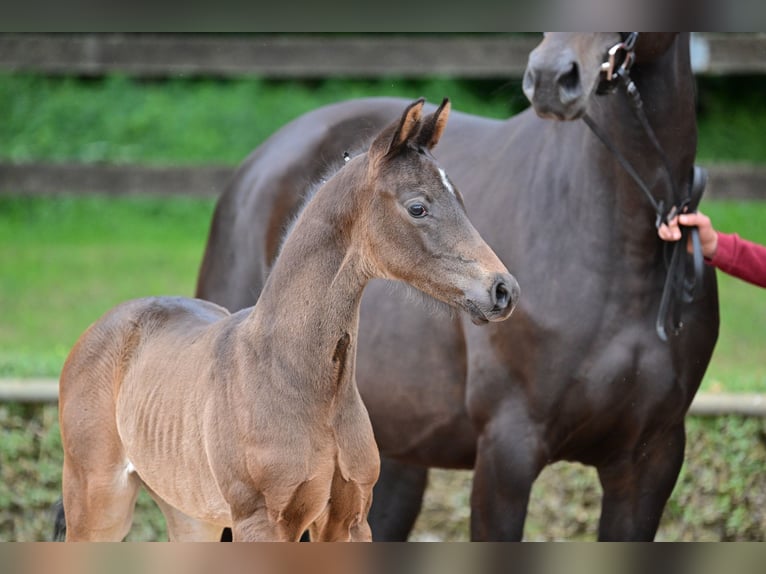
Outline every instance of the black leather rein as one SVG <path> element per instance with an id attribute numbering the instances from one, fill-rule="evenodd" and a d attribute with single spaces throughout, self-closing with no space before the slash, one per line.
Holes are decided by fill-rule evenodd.
<path id="1" fill-rule="evenodd" d="M 601 71 L 602 77 L 597 90 L 598 94 L 611 94 L 621 86 L 626 90 L 631 107 L 662 162 L 670 189 L 667 208 L 664 200 L 656 200 L 648 187 L 627 159 L 612 143 L 588 115 L 583 116 L 583 121 L 613 155 L 642 191 L 656 214 L 655 227 L 667 223 L 679 213 L 696 211 L 707 181 L 706 169 L 697 166 L 693 167 L 685 197 L 681 197 L 674 180 L 669 160 L 661 146 L 646 116 L 638 88 L 630 77 L 630 69 L 635 59 L 634 49 L 638 36 L 637 32 L 623 33 L 623 39 L 609 50 Z M 656 331 L 661 340 L 668 341 L 667 325 L 670 320 L 673 334 L 678 334 L 683 325 L 680 318 L 682 302 L 689 303 L 701 293 L 704 265 L 698 228 L 681 226 L 682 238 L 670 245 L 671 252 L 656 321 Z M 692 262 L 693 273 L 689 273 L 689 258 L 683 255 L 690 236 L 693 245 Z"/>

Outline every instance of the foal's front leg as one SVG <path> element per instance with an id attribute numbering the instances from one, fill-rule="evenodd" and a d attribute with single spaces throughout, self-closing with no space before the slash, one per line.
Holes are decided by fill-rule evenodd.
<path id="1" fill-rule="evenodd" d="M 305 520 L 288 520 L 284 512 L 273 512 L 264 507 L 259 508 L 244 516 L 238 516 L 237 512 L 232 512 L 233 521 L 232 530 L 232 536 L 233 542 L 298 542 L 306 528 Z"/>
<path id="2" fill-rule="evenodd" d="M 268 519 L 265 512 L 261 513 L 257 513 L 253 515 L 235 522 L 232 526 L 232 532 L 233 542 L 278 542 L 295 541 L 295 539 L 289 537 L 287 532 L 276 523 Z"/>
<path id="3" fill-rule="evenodd" d="M 311 541 L 332 542 L 372 542 L 372 533 L 367 518 L 372 500 L 372 484 L 365 486 L 353 480 L 347 480 L 342 477 L 340 472 L 336 470 L 332 482 L 330 500 L 323 512 L 312 524 L 310 528 Z"/>
<path id="4" fill-rule="evenodd" d="M 371 529 L 366 517 L 359 520 L 354 520 L 349 525 L 349 522 L 332 518 L 332 511 L 328 505 L 327 510 L 309 527 L 310 541 L 315 542 L 372 542 L 372 534 Z"/>
<path id="5" fill-rule="evenodd" d="M 250 491 L 239 498 L 237 503 L 230 503 L 232 519 L 232 541 L 288 541 L 297 542 L 315 517 L 319 514 L 329 498 L 329 491 L 326 480 L 323 487 L 320 481 L 307 480 L 294 487 L 285 488 L 281 482 L 278 487 L 258 493 Z"/>

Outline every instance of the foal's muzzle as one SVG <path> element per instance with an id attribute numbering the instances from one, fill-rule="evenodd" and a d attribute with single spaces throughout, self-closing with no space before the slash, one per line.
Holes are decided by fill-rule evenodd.
<path id="1" fill-rule="evenodd" d="M 472 322 L 477 325 L 505 320 L 509 317 L 519 300 L 520 290 L 518 283 L 514 277 L 507 273 L 496 273 L 488 290 L 473 297 L 469 295 L 466 299 L 466 307 L 470 314 Z"/>

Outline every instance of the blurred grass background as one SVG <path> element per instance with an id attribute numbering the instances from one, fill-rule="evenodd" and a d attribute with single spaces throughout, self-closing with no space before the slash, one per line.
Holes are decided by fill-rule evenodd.
<path id="1" fill-rule="evenodd" d="M 289 120 L 320 105 L 349 98 L 376 95 L 424 96 L 434 102 L 449 94 L 456 109 L 503 119 L 527 106 L 517 80 L 456 81 L 442 77 L 417 81 L 393 78 L 370 80 L 273 81 L 251 78 L 232 80 L 182 79 L 143 81 L 115 75 L 101 79 L 53 78 L 34 75 L 0 74 L 0 159 L 17 162 L 52 161 L 156 164 L 238 164 L 252 149 Z M 128 298 L 156 294 L 192 295 L 214 202 L 206 198 L 76 197 L 33 198 L 5 195 L 0 204 L 0 376 L 56 376 L 70 346 L 87 325 L 113 305 Z M 762 77 L 700 78 L 699 83 L 699 162 L 704 163 L 731 161 L 766 163 L 766 80 Z M 703 389 L 753 392 L 766 390 L 766 365 L 760 356 L 766 340 L 766 298 L 754 287 L 719 273 L 722 323 L 720 340 Z M 702 206 L 722 231 L 735 231 L 752 240 L 766 243 L 766 203 L 704 200 Z"/>
<path id="2" fill-rule="evenodd" d="M 350 81 L 297 81 L 172 79 L 166 82 L 134 80 L 117 75 L 98 80 L 0 74 L 0 160 L 178 165 L 213 164 L 236 165 L 265 138 L 294 117 L 325 103 L 369 95 L 424 96 L 434 102 L 449 94 L 456 109 L 501 119 L 527 106 L 517 81 L 455 81 L 451 79 Z M 192 295 L 214 205 L 214 199 L 86 196 L 26 197 L 11 194 L 0 196 L 0 376 L 57 376 L 71 345 L 88 325 L 115 304 L 129 298 L 157 294 Z M 734 417 L 691 420 L 687 462 L 664 519 L 660 539 L 728 540 L 763 540 L 766 527 L 764 496 L 764 421 Z M 55 406 L 0 404 L 0 540 L 45 540 L 50 533 L 49 505 L 60 496 L 61 451 Z M 699 162 L 737 161 L 766 164 L 766 81 L 762 78 L 700 78 L 699 83 Z M 720 340 L 703 386 L 704 390 L 766 392 L 766 296 L 763 291 L 719 273 L 722 323 Z M 599 488 L 591 469 L 560 464 L 548 469 L 536 486 L 526 535 L 531 539 L 594 538 Z M 466 540 L 469 472 L 436 471 L 415 538 Z M 702 206 L 720 229 L 766 244 L 766 203 L 704 200 Z M 154 505 L 143 495 L 131 539 L 162 539 L 165 527 Z"/>

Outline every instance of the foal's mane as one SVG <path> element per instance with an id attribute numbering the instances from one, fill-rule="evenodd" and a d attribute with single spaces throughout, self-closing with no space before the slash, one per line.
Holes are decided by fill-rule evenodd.
<path id="1" fill-rule="evenodd" d="M 347 151 L 338 157 L 334 157 L 330 160 L 326 160 L 324 172 L 314 181 L 308 184 L 302 196 L 300 205 L 293 216 L 285 224 L 276 257 L 271 267 L 275 265 L 277 260 L 281 254 L 285 244 L 300 216 L 316 193 L 321 188 L 335 176 L 351 159 L 368 151 L 369 146 L 357 148 L 353 151 Z"/>

